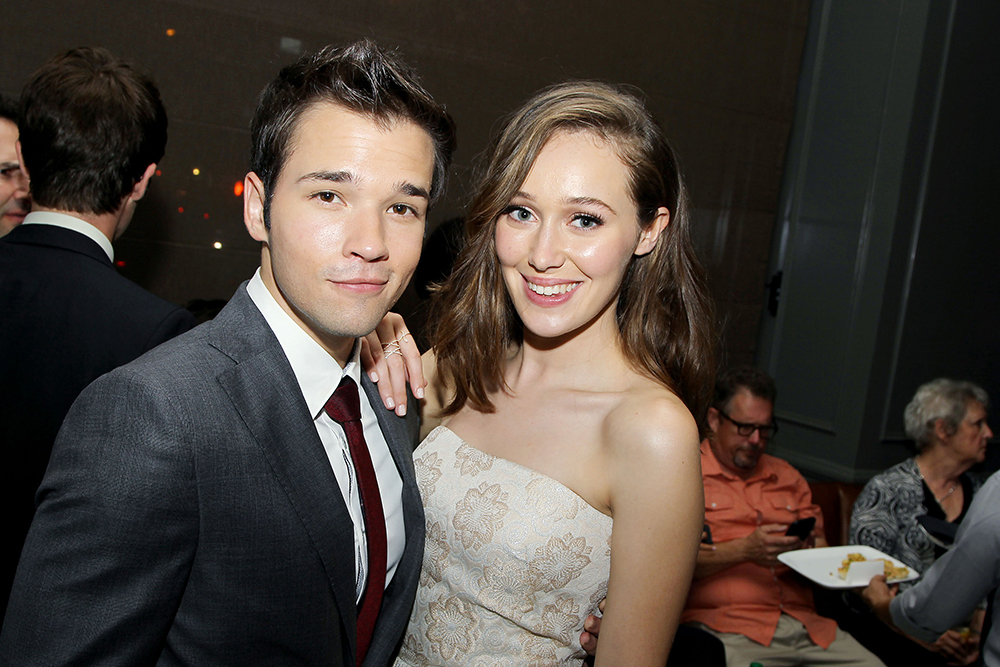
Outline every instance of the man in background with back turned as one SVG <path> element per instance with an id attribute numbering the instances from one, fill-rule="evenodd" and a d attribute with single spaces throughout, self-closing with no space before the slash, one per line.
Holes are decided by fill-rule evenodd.
<path id="1" fill-rule="evenodd" d="M 78 48 L 56 55 L 33 74 L 23 91 L 20 104 L 18 158 L 32 191 L 32 209 L 22 223 L 0 240 L 0 443 L 5 459 L 0 485 L 7 526 L 0 583 L 0 604 L 6 605 L 9 588 L 34 510 L 34 495 L 44 473 L 55 437 L 73 401 L 91 381 L 193 326 L 190 313 L 157 297 L 117 273 L 112 242 L 125 230 L 165 150 L 167 119 L 154 82 L 103 49 Z"/>

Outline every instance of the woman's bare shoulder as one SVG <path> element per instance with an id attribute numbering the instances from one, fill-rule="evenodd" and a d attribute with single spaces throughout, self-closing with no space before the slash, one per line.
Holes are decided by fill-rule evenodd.
<path id="1" fill-rule="evenodd" d="M 607 416 L 602 435 L 603 462 L 607 483 L 608 504 L 616 521 L 632 509 L 638 511 L 645 522 L 658 514 L 643 514 L 663 502 L 665 492 L 675 510 L 682 507 L 695 514 L 703 510 L 703 501 L 698 490 L 702 488 L 698 431 L 695 419 L 680 399 L 664 388 L 656 391 L 630 392 Z"/>
<path id="2" fill-rule="evenodd" d="M 603 430 L 607 436 L 607 442 L 616 449 L 626 449 L 631 453 L 635 453 L 635 448 L 640 448 L 650 454 L 656 451 L 675 454 L 681 451 L 697 449 L 699 441 L 697 424 L 691 413 L 680 398 L 663 386 L 651 382 L 641 384 L 633 390 L 624 393 L 617 405 L 608 413 Z"/>

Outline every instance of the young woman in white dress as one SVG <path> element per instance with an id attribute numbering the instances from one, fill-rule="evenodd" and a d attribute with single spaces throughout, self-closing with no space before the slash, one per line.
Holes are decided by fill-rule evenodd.
<path id="1" fill-rule="evenodd" d="M 467 244 L 450 277 L 437 293 L 431 321 L 433 347 L 409 375 L 422 399 L 425 432 L 442 423 L 413 454 L 427 513 L 427 541 L 421 585 L 398 665 L 580 664 L 583 621 L 607 595 L 595 665 L 664 666 L 685 599 L 702 530 L 703 498 L 696 414 L 702 414 L 713 379 L 713 315 L 689 235 L 685 191 L 673 151 L 637 96 L 619 87 L 580 81 L 542 90 L 512 115 L 495 139 L 469 211 Z M 389 375 L 399 388 L 405 357 L 414 358 L 414 345 L 400 318 L 389 316 L 369 339 L 387 407 L 394 405 Z"/>

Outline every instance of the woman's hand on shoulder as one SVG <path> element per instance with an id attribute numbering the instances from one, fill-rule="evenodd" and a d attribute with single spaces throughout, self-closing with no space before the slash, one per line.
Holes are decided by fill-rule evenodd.
<path id="1" fill-rule="evenodd" d="M 597 653 L 597 667 L 613 664 L 662 666 L 666 661 L 670 644 L 683 608 L 694 569 L 703 523 L 704 506 L 698 431 L 694 418 L 676 397 L 658 393 L 626 400 L 609 415 L 602 436 L 607 444 L 607 471 L 613 519 L 611 578 Z"/>
<path id="2" fill-rule="evenodd" d="M 414 397 L 422 400 L 427 383 L 424 377 L 420 352 L 402 317 L 395 313 L 389 312 L 369 335 L 362 338 L 361 357 L 362 368 L 377 385 L 381 397 L 386 408 L 395 411 L 398 416 L 406 415 L 407 398 L 406 385 L 408 380 Z"/>

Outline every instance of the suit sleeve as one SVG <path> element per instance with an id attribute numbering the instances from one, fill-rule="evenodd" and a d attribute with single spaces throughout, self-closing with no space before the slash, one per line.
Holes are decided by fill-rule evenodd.
<path id="1" fill-rule="evenodd" d="M 22 553 L 0 641 L 0 664 L 63 665 L 151 665 L 157 660 L 184 589 L 198 539 L 197 495 L 190 443 L 183 433 L 184 420 L 171 396 L 152 381 L 132 377 L 126 368 L 97 380 L 78 398 L 61 429 L 43 482 L 36 497 L 38 509 Z"/>

